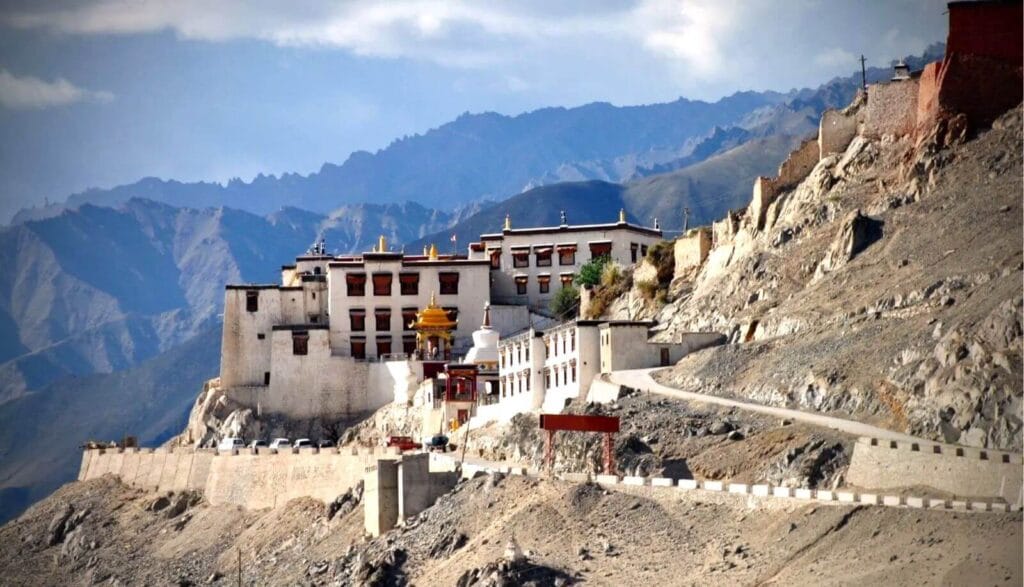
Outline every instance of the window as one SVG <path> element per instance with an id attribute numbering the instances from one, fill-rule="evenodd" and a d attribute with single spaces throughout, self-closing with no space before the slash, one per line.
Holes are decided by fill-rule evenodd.
<path id="1" fill-rule="evenodd" d="M 351 340 L 351 357 L 358 359 L 366 359 L 366 345 L 365 338 L 361 337 L 353 337 Z"/>
<path id="2" fill-rule="evenodd" d="M 402 330 L 413 330 L 413 325 L 416 321 L 417 308 L 413 307 L 406 307 L 402 309 Z"/>
<path id="3" fill-rule="evenodd" d="M 519 345 L 516 346 L 517 358 L 517 362 L 523 362 L 523 358 L 522 347 Z"/>
<path id="4" fill-rule="evenodd" d="M 516 291 L 518 295 L 525 295 L 527 292 L 527 286 L 528 278 L 525 276 L 517 276 L 515 279 L 516 287 Z"/>
<path id="5" fill-rule="evenodd" d="M 346 274 L 347 296 L 364 296 L 365 292 L 366 274 Z"/>
<path id="6" fill-rule="evenodd" d="M 377 357 L 379 358 L 392 353 L 392 342 L 390 336 L 378 336 L 376 340 L 377 352 Z"/>
<path id="7" fill-rule="evenodd" d="M 550 267 L 552 264 L 552 247 L 548 246 L 549 247 L 542 247 L 535 249 L 536 266 L 541 267 Z"/>
<path id="8" fill-rule="evenodd" d="M 550 276 L 546 275 L 538 276 L 538 284 L 540 293 L 549 293 L 550 289 Z"/>
<path id="9" fill-rule="evenodd" d="M 257 335 L 257 339 L 260 340 L 264 340 L 265 338 L 265 334 L 263 333 L 258 333 Z"/>
<path id="10" fill-rule="evenodd" d="M 545 386 L 549 388 L 551 387 L 551 374 L 550 369 L 545 369 Z"/>
<path id="11" fill-rule="evenodd" d="M 501 249 L 495 249 L 490 251 L 490 265 L 491 269 L 501 269 Z"/>
<path id="12" fill-rule="evenodd" d="M 309 322 L 310 323 L 314 323 L 314 324 L 319 322 L 319 316 L 316 314 L 310 314 L 308 318 Z"/>
<path id="13" fill-rule="evenodd" d="M 372 276 L 373 282 L 374 296 L 391 296 L 392 277 L 392 273 L 377 273 Z"/>
<path id="14" fill-rule="evenodd" d="M 512 250 L 513 264 L 513 268 L 523 268 L 529 266 L 529 249 L 523 249 L 519 250 Z"/>
<path id="15" fill-rule="evenodd" d="M 439 274 L 439 292 L 443 295 L 458 295 L 459 273 L 455 272 L 443 272 Z"/>
<path id="16" fill-rule="evenodd" d="M 458 307 L 443 307 L 443 310 L 446 312 L 448 319 L 454 322 L 457 321 L 458 315 Z"/>
<path id="17" fill-rule="evenodd" d="M 646 245 L 641 245 L 641 250 L 640 248 L 641 254 L 641 258 L 645 258 L 647 255 L 648 250 L 648 246 Z"/>
<path id="18" fill-rule="evenodd" d="M 574 265 L 575 263 L 576 245 L 558 245 L 559 264 L 564 266 L 569 265 Z"/>
<path id="19" fill-rule="evenodd" d="M 416 339 L 415 335 L 406 335 L 402 337 L 403 345 L 403 353 L 409 355 L 413 355 L 416 350 Z"/>
<path id="20" fill-rule="evenodd" d="M 391 330 L 391 310 L 386 308 L 380 308 L 375 310 L 375 329 L 380 332 L 386 332 Z"/>
<path id="21" fill-rule="evenodd" d="M 365 320 L 366 314 L 364 309 L 350 309 L 349 313 L 350 315 L 350 319 L 351 331 L 356 332 L 360 332 L 365 331 Z"/>
<path id="22" fill-rule="evenodd" d="M 577 379 L 577 375 L 576 364 L 572 362 L 571 367 L 571 381 L 575 383 Z"/>
<path id="23" fill-rule="evenodd" d="M 571 330 L 573 331 L 570 331 L 570 348 L 571 352 L 576 350 L 576 346 L 575 344 L 576 340 L 575 334 L 575 330 Z"/>
<path id="24" fill-rule="evenodd" d="M 565 334 L 563 333 L 561 337 L 562 347 L 562 352 L 563 354 L 567 353 L 567 338 Z"/>
<path id="25" fill-rule="evenodd" d="M 525 383 L 525 390 L 528 391 L 530 390 L 530 378 L 529 376 L 530 372 L 528 371 L 524 371 L 523 376 Z"/>
<path id="26" fill-rule="evenodd" d="M 419 273 L 404 273 L 399 275 L 400 287 L 400 295 L 418 295 Z"/>
<path id="27" fill-rule="evenodd" d="M 315 275 L 320 275 L 322 272 L 321 267 L 317 266 L 315 268 L 314 266 L 313 273 Z"/>
<path id="28" fill-rule="evenodd" d="M 296 331 L 292 333 L 293 355 L 308 355 L 308 342 L 309 336 L 307 332 Z"/>
<path id="29" fill-rule="evenodd" d="M 564 273 L 560 275 L 560 280 L 562 288 L 571 286 L 574 278 L 574 275 L 571 273 Z"/>
<path id="30" fill-rule="evenodd" d="M 264 376 L 263 381 L 264 381 L 264 385 L 268 386 L 270 383 L 270 372 L 264 372 Z"/>
<path id="31" fill-rule="evenodd" d="M 246 312 L 258 312 L 258 299 L 259 291 L 246 291 Z"/>
<path id="32" fill-rule="evenodd" d="M 637 263 L 638 244 L 636 243 L 630 243 L 631 261 L 633 263 Z"/>
<path id="33" fill-rule="evenodd" d="M 592 259 L 603 256 L 607 256 L 611 254 L 612 244 L 610 241 L 602 241 L 600 242 L 593 242 L 589 244 Z"/>
<path id="34" fill-rule="evenodd" d="M 315 292 L 311 292 L 312 296 L 312 299 L 315 300 L 316 298 L 316 292 L 314 291 Z"/>

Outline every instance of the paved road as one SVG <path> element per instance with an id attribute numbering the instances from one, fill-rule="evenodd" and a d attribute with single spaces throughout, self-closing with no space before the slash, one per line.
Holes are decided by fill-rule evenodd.
<path id="1" fill-rule="evenodd" d="M 832 429 L 852 435 L 878 438 L 888 440 L 921 442 L 931 444 L 935 442 L 855 421 L 792 409 L 775 407 L 711 395 L 684 391 L 660 384 L 651 377 L 651 373 L 662 368 L 617 371 L 604 375 L 614 384 L 679 399 L 719 405 L 791 420 Z"/>

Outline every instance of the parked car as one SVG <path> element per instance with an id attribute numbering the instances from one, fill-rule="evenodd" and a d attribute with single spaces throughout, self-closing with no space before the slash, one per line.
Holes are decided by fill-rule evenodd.
<path id="1" fill-rule="evenodd" d="M 329 440 L 321 440 L 316 444 L 320 448 L 331 448 L 335 447 L 335 443 L 333 441 Z"/>
<path id="2" fill-rule="evenodd" d="M 392 435 L 387 438 L 386 446 L 391 447 L 396 447 L 402 452 L 410 450 L 414 450 L 420 448 L 420 445 L 411 438 L 413 437 Z"/>
<path id="3" fill-rule="evenodd" d="M 247 446 L 251 449 L 262 448 L 268 447 L 268 443 L 263 440 L 254 440 Z"/>
<path id="4" fill-rule="evenodd" d="M 306 438 L 297 439 L 294 445 L 297 448 L 310 448 L 315 447 L 313 443 L 310 439 Z"/>
<path id="5" fill-rule="evenodd" d="M 243 439 L 236 437 L 224 437 L 217 446 L 217 452 L 230 452 L 235 449 L 241 449 L 245 447 Z"/>
<path id="6" fill-rule="evenodd" d="M 432 437 L 424 443 L 424 448 L 429 451 L 446 452 L 449 448 L 449 440 L 447 436 L 439 434 Z"/>
<path id="7" fill-rule="evenodd" d="M 276 438 L 271 441 L 269 447 L 272 449 L 291 449 L 291 443 L 289 439 L 285 438 Z"/>

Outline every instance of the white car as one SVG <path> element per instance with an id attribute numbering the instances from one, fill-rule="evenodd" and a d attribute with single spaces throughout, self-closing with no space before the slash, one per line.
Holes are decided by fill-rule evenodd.
<path id="1" fill-rule="evenodd" d="M 243 439 L 236 437 L 225 437 L 220 442 L 217 448 L 218 452 L 230 452 L 236 449 L 242 449 L 246 447 Z"/>
<path id="2" fill-rule="evenodd" d="M 306 438 L 301 438 L 296 441 L 294 446 L 299 449 L 304 448 L 313 448 L 315 445 L 310 439 Z"/>
<path id="3" fill-rule="evenodd" d="M 262 440 L 254 440 L 247 446 L 251 449 L 262 448 L 266 448 L 268 445 L 266 441 Z"/>
<path id="4" fill-rule="evenodd" d="M 285 438 L 276 438 L 271 441 L 270 446 L 271 449 L 291 449 L 291 443 L 289 439 Z"/>

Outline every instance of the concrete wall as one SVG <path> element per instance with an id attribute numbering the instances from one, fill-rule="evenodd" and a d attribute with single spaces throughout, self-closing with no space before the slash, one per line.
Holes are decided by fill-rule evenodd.
<path id="1" fill-rule="evenodd" d="M 531 326 L 530 319 L 530 313 L 528 307 L 521 305 L 506 305 L 492 304 L 490 313 L 492 329 L 498 332 L 502 338 L 523 331 Z"/>
<path id="2" fill-rule="evenodd" d="M 917 105 L 919 86 L 917 79 L 868 85 L 868 94 L 863 127 L 860 133 L 865 137 L 877 139 L 885 135 L 903 136 L 912 133 L 915 129 L 917 121 Z"/>
<path id="3" fill-rule="evenodd" d="M 710 251 L 712 242 L 712 233 L 709 227 L 693 228 L 674 242 L 674 255 L 675 263 L 674 272 L 677 276 L 694 267 L 698 267 L 704 263 Z"/>
<path id="4" fill-rule="evenodd" d="M 690 353 L 701 349 L 726 343 L 726 336 L 716 333 L 685 333 L 679 336 L 678 341 L 670 343 L 648 341 L 648 333 L 649 325 L 641 324 L 613 324 L 602 325 L 600 329 L 600 349 L 601 372 L 606 373 L 613 371 L 656 367 L 662 364 L 662 349 L 667 349 L 669 356 L 668 364 L 674 364 Z"/>
<path id="5" fill-rule="evenodd" d="M 363 478 L 366 467 L 382 459 L 397 459 L 398 455 L 394 449 L 366 448 L 355 451 L 346 448 L 340 453 L 333 450 L 272 454 L 267 451 L 259 455 L 243 449 L 239 454 L 217 453 L 211 450 L 159 449 L 93 449 L 84 451 L 79 480 L 89 480 L 111 473 L 127 485 L 157 492 L 192 490 L 201 490 L 212 505 L 230 504 L 252 509 L 275 507 L 297 497 L 312 497 L 328 503 Z"/>
<path id="6" fill-rule="evenodd" d="M 856 444 L 846 478 L 848 484 L 862 489 L 881 490 L 926 486 L 961 497 L 1001 497 L 1010 503 L 1019 503 L 1024 473 L 1020 455 L 981 449 L 934 444 L 886 441 L 861 437 Z"/>
<path id="7" fill-rule="evenodd" d="M 835 153 L 844 153 L 849 145 L 857 134 L 860 122 L 857 112 L 846 113 L 835 109 L 829 109 L 824 112 L 820 120 L 818 141 L 819 153 L 819 159 Z"/>

